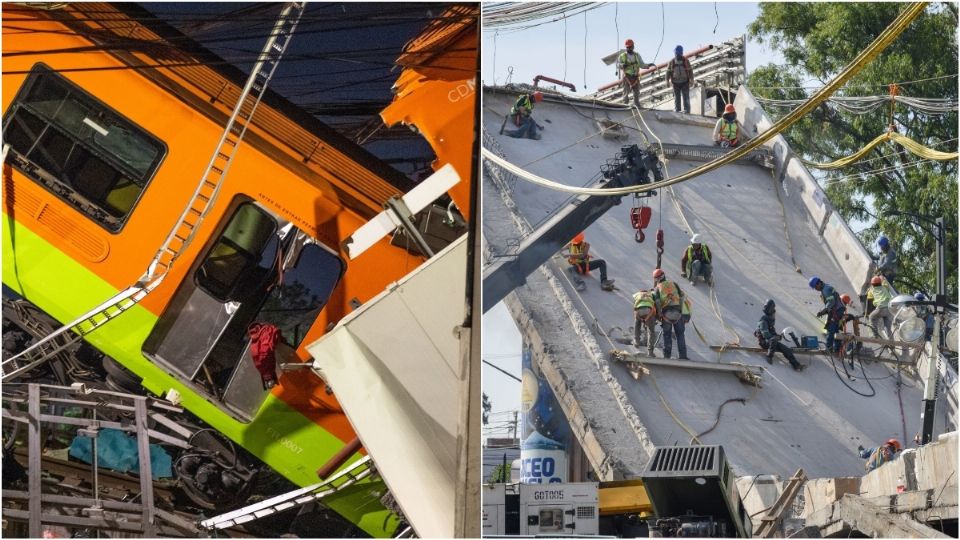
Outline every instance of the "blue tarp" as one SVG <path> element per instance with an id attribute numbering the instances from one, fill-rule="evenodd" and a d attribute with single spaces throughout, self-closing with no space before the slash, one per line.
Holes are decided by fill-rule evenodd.
<path id="1" fill-rule="evenodd" d="M 97 443 L 97 455 L 99 467 L 113 470 L 119 472 L 128 472 L 139 473 L 139 463 L 137 443 L 136 437 L 119 430 L 106 428 L 100 430 Z M 159 445 L 150 443 L 150 453 L 152 474 L 153 478 L 165 478 L 172 477 L 172 457 Z M 72 442 L 69 451 L 69 455 L 86 463 L 92 463 L 92 439 L 78 435 Z"/>

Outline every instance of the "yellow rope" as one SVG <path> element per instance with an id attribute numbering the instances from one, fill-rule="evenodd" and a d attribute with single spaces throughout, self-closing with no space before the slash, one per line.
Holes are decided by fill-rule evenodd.
<path id="1" fill-rule="evenodd" d="M 819 163 L 803 160 L 804 165 L 824 170 L 831 170 L 843 168 L 861 159 L 881 143 L 891 141 L 901 145 L 912 154 L 928 159 L 943 161 L 957 159 L 960 154 L 956 153 L 941 152 L 925 146 L 901 134 L 893 132 L 887 132 L 877 137 L 860 150 L 851 155 L 829 163 Z"/>
<path id="2" fill-rule="evenodd" d="M 768 130 L 749 140 L 732 152 L 676 177 L 653 183 L 621 188 L 606 189 L 602 188 L 584 188 L 565 185 L 530 173 L 504 160 L 486 148 L 482 148 L 482 156 L 515 174 L 520 178 L 555 190 L 590 195 L 617 196 L 654 190 L 685 181 L 725 165 L 735 162 L 794 124 L 827 99 L 882 51 L 892 43 L 926 7 L 928 2 L 911 3 L 892 23 L 837 76 L 812 96 L 802 105 L 784 117 Z"/>

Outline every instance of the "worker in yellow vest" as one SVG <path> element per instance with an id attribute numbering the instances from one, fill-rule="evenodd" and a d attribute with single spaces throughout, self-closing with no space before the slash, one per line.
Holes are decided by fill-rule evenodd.
<path id="1" fill-rule="evenodd" d="M 657 308 L 653 290 L 641 290 L 633 295 L 635 320 L 634 331 L 635 338 L 634 343 L 638 350 L 642 345 L 646 345 L 648 356 L 655 357 L 654 348 L 656 341 Z"/>
<path id="2" fill-rule="evenodd" d="M 870 322 L 876 337 L 881 337 L 878 326 L 882 321 L 886 339 L 893 339 L 891 328 L 892 319 L 892 315 L 889 309 L 889 305 L 894 295 L 887 281 L 882 276 L 876 275 L 871 280 L 871 286 L 867 292 L 867 310 Z"/>
<path id="3" fill-rule="evenodd" d="M 713 286 L 712 271 L 712 255 L 708 246 L 702 243 L 699 234 L 694 234 L 690 239 L 690 244 L 685 250 L 681 261 L 682 277 L 689 279 L 695 287 L 698 277 L 703 277 L 705 282 L 709 285 Z"/>
<path id="4" fill-rule="evenodd" d="M 516 102 L 510 112 L 510 118 L 517 129 L 505 131 L 505 134 L 514 138 L 528 138 L 537 140 L 541 139 L 541 135 L 537 132 L 539 126 L 533 118 L 532 113 L 536 103 L 542 102 L 543 98 L 543 94 L 536 90 L 535 92 L 519 96 Z"/>
<path id="5" fill-rule="evenodd" d="M 620 53 L 617 64 L 622 77 L 622 81 L 624 96 L 624 103 L 629 104 L 631 91 L 633 95 L 634 105 L 638 108 L 640 107 L 639 98 L 639 85 L 640 69 L 655 67 L 655 64 L 644 62 L 640 55 L 634 52 L 634 43 L 632 39 L 626 39 L 625 44 L 626 50 Z"/>
<path id="6" fill-rule="evenodd" d="M 741 137 L 742 127 L 737 118 L 736 110 L 733 104 L 727 104 L 724 110 L 724 114 L 717 122 L 712 136 L 715 145 L 723 147 L 735 147 L 739 144 Z"/>
<path id="7" fill-rule="evenodd" d="M 663 341 L 664 358 L 670 358 L 672 347 L 672 337 L 675 332 L 680 360 L 688 360 L 684 333 L 685 325 L 683 314 L 683 306 L 684 296 L 679 286 L 675 283 L 666 279 L 664 271 L 658 268 L 654 271 L 653 276 L 655 285 L 654 294 L 658 313 L 661 321 Z"/>
<path id="8" fill-rule="evenodd" d="M 614 280 L 607 279 L 607 269 L 606 262 L 602 259 L 593 259 L 590 253 L 590 244 L 585 241 L 585 234 L 581 232 L 567 245 L 568 251 L 566 254 L 568 261 L 571 265 L 570 270 L 573 273 L 575 286 L 578 291 L 583 291 L 586 287 L 585 283 L 580 276 L 589 275 L 591 270 L 599 269 L 601 277 L 601 289 L 608 291 L 614 291 Z"/>

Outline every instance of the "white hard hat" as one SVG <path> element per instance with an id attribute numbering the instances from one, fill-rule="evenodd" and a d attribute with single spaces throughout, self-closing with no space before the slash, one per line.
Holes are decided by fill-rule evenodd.
<path id="1" fill-rule="evenodd" d="M 698 234 L 693 234 L 691 238 L 690 239 L 690 243 L 692 244 L 696 244 L 700 243 L 700 235 Z"/>

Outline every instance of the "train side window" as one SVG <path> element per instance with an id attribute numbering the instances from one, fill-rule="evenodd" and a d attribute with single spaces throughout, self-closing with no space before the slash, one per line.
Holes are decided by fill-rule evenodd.
<path id="1" fill-rule="evenodd" d="M 144 189 L 155 173 L 166 152 L 165 144 L 137 126 L 120 114 L 43 64 L 36 64 L 15 98 L 3 120 L 3 138 L 11 147 L 12 164 L 19 170 L 111 232 L 118 232 L 130 214 Z"/>

